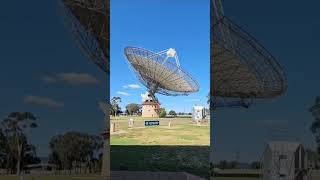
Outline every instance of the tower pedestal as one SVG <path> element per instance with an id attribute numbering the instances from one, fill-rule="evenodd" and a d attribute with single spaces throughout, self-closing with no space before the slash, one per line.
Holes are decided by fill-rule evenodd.
<path id="1" fill-rule="evenodd" d="M 159 118 L 160 116 L 160 104 L 156 101 L 157 102 L 149 101 L 144 101 L 142 105 L 142 117 L 152 117 Z"/>

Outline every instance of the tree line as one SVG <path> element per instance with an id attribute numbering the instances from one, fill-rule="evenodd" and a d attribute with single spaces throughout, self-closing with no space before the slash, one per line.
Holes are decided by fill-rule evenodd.
<path id="1" fill-rule="evenodd" d="M 89 135 L 85 133 L 75 132 L 67 132 L 67 133 L 60 135 L 55 136 L 51 138 L 49 145 L 51 152 L 49 156 L 49 163 L 56 165 L 56 170 L 67 170 L 68 174 L 75 173 L 95 173 L 101 170 L 102 159 L 103 139 L 101 136 Z"/>
<path id="2" fill-rule="evenodd" d="M 315 98 L 314 104 L 310 109 L 309 107 L 309 112 L 311 112 L 313 117 L 314 118 L 310 127 L 310 129 L 314 137 L 315 143 L 316 141 L 317 148 L 316 152 L 312 157 L 316 160 L 320 161 L 320 96 L 319 96 Z M 318 162 L 314 162 L 317 163 L 314 165 L 318 168 L 320 168 L 320 164 Z"/>
<path id="3" fill-rule="evenodd" d="M 120 105 L 119 105 L 121 101 L 121 97 L 113 97 L 110 101 L 111 107 L 110 111 L 110 115 L 115 116 L 119 115 L 118 114 L 123 112 L 121 109 Z M 125 113 L 128 115 L 141 115 L 141 111 L 142 107 L 141 104 L 133 103 L 129 103 L 125 108 Z M 177 113 L 173 110 L 171 110 L 167 113 L 166 109 L 164 108 L 160 108 L 160 117 L 163 118 L 167 116 L 167 114 L 171 116 L 175 117 L 179 115 L 192 115 L 192 113 L 183 113 L 181 112 Z"/>
<path id="4" fill-rule="evenodd" d="M 29 112 L 12 112 L 1 122 L 0 135 L 0 168 L 6 169 L 8 174 L 15 174 L 13 173 L 20 174 L 22 168 L 28 164 L 32 164 L 39 163 L 40 161 L 36 154 L 36 147 L 28 142 L 27 133 L 26 133 L 28 129 L 36 128 L 38 126 L 36 122 L 37 118 L 33 114 Z"/>
<path id="5" fill-rule="evenodd" d="M 119 104 L 122 102 L 121 97 L 113 97 L 110 101 L 111 106 L 110 111 L 110 115 L 116 116 L 120 113 L 122 112 Z M 131 115 L 135 115 L 133 114 L 140 115 L 141 115 L 141 108 L 142 108 L 140 104 L 132 103 L 131 103 L 127 105 L 125 110 L 126 114 Z"/>
<path id="6" fill-rule="evenodd" d="M 28 165 L 32 165 L 39 164 L 41 161 L 36 152 L 36 146 L 30 143 L 28 138 L 29 132 L 33 129 L 38 127 L 37 117 L 32 112 L 11 112 L 6 118 L 1 121 L 0 132 L 0 169 L 5 169 L 8 174 L 20 174 L 28 169 Z M 95 173 L 101 171 L 103 143 L 104 142 L 102 137 L 97 135 L 91 135 L 79 132 L 67 132 L 67 133 L 55 136 L 50 139 L 49 146 L 51 151 L 48 163 L 52 165 L 56 170 L 68 173 Z"/>
<path id="7" fill-rule="evenodd" d="M 217 168 L 222 169 L 239 169 L 243 168 L 240 163 L 236 161 L 229 161 L 223 160 L 219 162 L 216 166 Z M 260 169 L 262 167 L 260 162 L 256 161 L 254 161 L 245 165 L 248 166 L 245 168 L 256 169 Z"/>

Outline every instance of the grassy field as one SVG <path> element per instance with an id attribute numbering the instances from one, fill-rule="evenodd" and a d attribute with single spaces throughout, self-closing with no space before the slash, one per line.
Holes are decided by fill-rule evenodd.
<path id="1" fill-rule="evenodd" d="M 94 177 L 75 177 L 67 176 L 69 177 L 63 176 L 37 176 L 33 177 L 29 176 L 30 177 L 24 177 L 24 180 L 101 180 L 104 178 Z M 258 180 L 258 178 L 223 178 L 217 177 L 214 179 L 219 180 Z M 0 176 L 0 180 L 20 180 L 19 177 L 13 176 Z"/>
<path id="2" fill-rule="evenodd" d="M 28 176 L 23 178 L 25 179 L 23 180 L 103 180 L 103 178 L 101 177 L 88 177 L 84 176 L 78 177 L 74 176 L 37 176 L 31 177 L 33 176 Z M 236 177 L 215 177 L 215 180 L 258 180 L 262 178 L 254 178 Z M 0 180 L 20 180 L 19 177 L 13 176 L 0 176 Z M 313 176 L 311 180 L 319 180 L 320 178 L 320 176 L 316 175 L 317 176 Z"/>
<path id="3" fill-rule="evenodd" d="M 208 158 L 209 154 L 210 132 L 209 124 L 198 126 L 192 123 L 191 118 L 154 118 L 131 117 L 111 117 L 111 123 L 116 122 L 116 132 L 111 134 L 111 164 L 112 170 L 146 171 L 183 171 L 204 177 L 208 175 L 209 166 Z M 144 122 L 148 120 L 160 120 L 160 126 L 145 127 Z M 128 127 L 128 118 L 133 118 L 134 122 L 134 128 L 130 129 Z M 169 127 L 168 125 L 171 120 L 172 127 Z"/>
<path id="4" fill-rule="evenodd" d="M 22 179 L 25 180 L 101 180 L 105 179 L 103 177 L 93 176 L 26 176 Z M 20 177 L 14 176 L 0 176 L 0 180 L 20 180 Z"/>
<path id="5" fill-rule="evenodd" d="M 128 127 L 128 120 L 130 117 L 111 117 L 111 123 L 116 122 L 116 132 L 111 134 L 111 144 L 114 145 L 209 145 L 210 136 L 209 138 L 210 131 L 209 124 L 198 126 L 192 123 L 191 118 L 152 118 L 132 117 L 134 120 L 134 128 L 130 129 Z M 160 120 L 160 126 L 146 127 L 144 125 L 145 120 Z M 168 125 L 170 120 L 172 125 L 170 128 Z"/>
<path id="6" fill-rule="evenodd" d="M 253 178 L 239 177 L 215 177 L 215 180 L 261 180 L 261 178 Z"/>
<path id="7" fill-rule="evenodd" d="M 103 180 L 104 178 L 96 176 L 28 176 L 24 177 L 24 180 Z M 258 180 L 261 178 L 255 178 L 237 177 L 215 177 L 215 180 Z M 1 176 L 0 174 L 0 180 L 20 180 L 20 178 L 16 176 Z M 313 173 L 311 180 L 319 180 L 320 178 L 320 171 Z"/>
<path id="8" fill-rule="evenodd" d="M 201 126 L 196 125 L 191 123 L 191 118 L 151 118 L 131 117 L 135 121 L 134 128 L 130 129 L 128 127 L 128 121 L 129 117 L 111 117 L 111 123 L 116 122 L 116 133 L 111 133 L 111 169 L 116 171 L 120 170 L 139 171 L 164 171 L 179 172 L 183 171 L 206 178 L 208 177 L 209 165 L 208 159 L 209 155 L 209 145 L 210 131 L 209 124 Z M 216 180 L 259 180 L 259 178 L 231 177 L 215 177 Z M 144 120 L 160 120 L 160 126 L 148 127 L 144 127 Z M 320 173 L 315 173 L 312 180 L 320 180 Z M 170 129 L 168 126 L 170 119 L 173 125 Z"/>
<path id="9" fill-rule="evenodd" d="M 188 172 L 192 174 L 197 175 L 204 177 L 208 176 L 209 170 L 209 163 L 208 159 L 209 155 L 209 146 L 154 146 L 149 146 L 145 145 L 141 146 L 135 145 L 122 146 L 112 145 L 111 148 L 111 169 L 116 171 L 120 170 L 137 171 L 160 171 L 183 172 Z"/>
<path id="10" fill-rule="evenodd" d="M 37 176 L 31 177 L 33 176 L 27 176 L 29 177 L 24 177 L 24 180 L 101 180 L 104 178 L 94 177 L 84 177 L 86 176 L 80 177 L 75 177 L 67 176 L 69 177 L 63 176 Z M 223 178 L 217 177 L 214 179 L 219 180 L 257 180 L 254 178 Z M 0 180 L 20 180 L 19 177 L 13 176 L 0 176 Z"/>

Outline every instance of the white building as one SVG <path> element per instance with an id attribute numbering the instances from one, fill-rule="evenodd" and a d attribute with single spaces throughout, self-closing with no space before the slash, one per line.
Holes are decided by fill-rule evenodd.
<path id="1" fill-rule="evenodd" d="M 197 122 L 202 121 L 205 117 L 205 108 L 202 106 L 193 106 L 192 115 L 192 117 L 193 121 Z"/>
<path id="2" fill-rule="evenodd" d="M 307 175 L 308 171 L 307 162 L 307 156 L 305 151 L 302 145 L 298 143 L 281 141 L 273 141 L 275 142 L 270 142 L 267 146 L 263 155 L 262 163 L 263 169 L 262 168 L 263 174 L 263 180 L 309 180 Z"/>

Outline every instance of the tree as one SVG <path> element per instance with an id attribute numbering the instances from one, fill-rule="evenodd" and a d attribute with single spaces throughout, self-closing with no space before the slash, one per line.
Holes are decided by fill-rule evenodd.
<path id="1" fill-rule="evenodd" d="M 21 155 L 20 154 L 21 158 L 20 168 L 22 171 L 23 167 L 24 167 L 29 164 L 37 164 L 41 162 L 41 161 L 37 156 L 36 151 L 36 147 L 28 142 L 27 138 L 23 133 L 20 138 L 22 146 Z M 8 138 L 8 143 L 9 149 L 8 154 L 7 154 L 11 162 L 16 162 L 14 163 L 9 163 L 7 169 L 11 169 L 13 172 L 16 168 L 15 169 L 15 164 L 17 164 L 19 159 L 18 150 L 16 144 L 16 138 L 13 136 L 12 136 Z"/>
<path id="2" fill-rule="evenodd" d="M 220 161 L 217 167 L 221 169 L 226 169 L 228 166 L 228 162 L 225 160 L 221 161 Z"/>
<path id="3" fill-rule="evenodd" d="M 320 168 L 319 159 L 320 155 L 316 152 L 310 149 L 306 149 L 306 153 L 308 158 L 309 164 L 316 169 L 319 169 Z"/>
<path id="4" fill-rule="evenodd" d="M 160 118 L 162 118 L 166 117 L 166 110 L 164 108 L 160 108 Z"/>
<path id="5" fill-rule="evenodd" d="M 175 111 L 174 110 L 170 110 L 169 112 L 169 116 L 170 115 L 174 117 L 178 116 L 177 115 Z"/>
<path id="6" fill-rule="evenodd" d="M 315 98 L 315 103 L 309 110 L 312 114 L 314 118 L 314 121 L 313 121 L 311 126 L 310 129 L 314 136 L 315 140 L 317 144 L 317 148 L 319 155 L 320 153 L 320 96 L 319 96 Z"/>
<path id="7" fill-rule="evenodd" d="M 38 126 L 36 122 L 36 117 L 30 112 L 13 112 L 8 115 L 8 117 L 4 119 L 2 123 L 7 134 L 7 138 L 9 139 L 10 137 L 9 144 L 9 148 L 11 153 L 14 153 L 14 157 L 16 158 L 16 173 L 19 175 L 21 171 L 21 164 L 24 158 L 25 152 L 24 152 L 28 146 L 26 136 L 26 132 L 24 132 L 28 129 L 36 128 Z"/>
<path id="8" fill-rule="evenodd" d="M 250 166 L 252 169 L 260 169 L 261 167 L 261 163 L 257 161 L 255 161 L 251 163 Z"/>
<path id="9" fill-rule="evenodd" d="M 7 137 L 4 133 L 3 134 L 1 128 L 0 131 L 0 168 L 7 169 L 7 172 L 12 174 L 17 172 L 18 152 L 17 154 L 18 151 L 16 143 L 16 137 L 14 136 L 9 136 Z M 20 163 L 21 170 L 25 165 L 30 164 L 35 164 L 40 163 L 40 159 L 37 157 L 36 152 L 36 148 L 34 145 L 27 143 L 27 138 L 23 133 L 19 138 L 23 144 L 21 152 L 21 165 Z"/>
<path id="10" fill-rule="evenodd" d="M 7 151 L 8 153 L 7 148 L 7 138 L 4 134 L 1 128 L 0 131 L 0 169 L 5 167 L 6 161 Z"/>
<path id="11" fill-rule="evenodd" d="M 134 114 L 132 113 L 138 113 L 139 112 L 141 108 L 139 104 L 133 103 L 131 103 L 126 106 L 126 110 L 127 114 L 132 115 Z"/>
<path id="12" fill-rule="evenodd" d="M 96 165 L 99 161 L 99 156 L 101 151 L 103 147 L 103 141 L 101 137 L 78 132 L 69 132 L 62 135 L 55 136 L 51 138 L 50 145 L 51 153 L 49 157 L 49 162 L 57 165 L 58 169 L 62 170 L 68 170 L 71 172 L 72 169 L 77 169 L 81 172 L 84 164 L 86 168 L 91 174 L 93 167 L 98 167 Z"/>
<path id="13" fill-rule="evenodd" d="M 111 104 L 110 102 L 111 106 L 111 109 L 112 107 L 111 112 L 112 112 L 114 116 L 116 116 L 118 111 L 121 109 L 119 105 L 120 101 L 121 103 L 121 98 L 119 97 L 113 97 L 111 100 Z"/>

